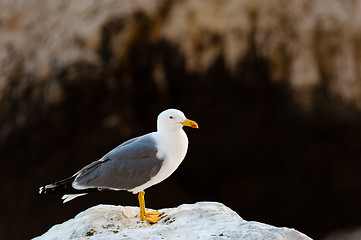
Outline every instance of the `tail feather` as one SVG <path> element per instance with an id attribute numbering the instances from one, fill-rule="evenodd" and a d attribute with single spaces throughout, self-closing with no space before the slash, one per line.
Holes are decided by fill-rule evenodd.
<path id="1" fill-rule="evenodd" d="M 87 194 L 88 193 L 83 193 L 81 194 L 67 194 L 62 196 L 64 197 L 60 198 L 64 201 L 62 202 L 65 203 L 74 199 L 75 198 L 82 196 Z"/>

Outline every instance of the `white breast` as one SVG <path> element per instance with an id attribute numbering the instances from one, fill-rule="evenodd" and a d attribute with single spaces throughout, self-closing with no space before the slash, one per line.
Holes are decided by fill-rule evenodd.
<path id="1" fill-rule="evenodd" d="M 145 189 L 162 181 L 167 178 L 176 170 L 183 160 L 186 154 L 188 146 L 188 138 L 182 128 L 178 131 L 174 131 L 158 132 L 153 133 L 157 143 L 157 146 L 159 150 L 157 154 L 158 158 L 164 159 L 162 166 L 158 173 L 146 183 L 133 189 L 129 190 L 134 193 L 137 193 Z"/>

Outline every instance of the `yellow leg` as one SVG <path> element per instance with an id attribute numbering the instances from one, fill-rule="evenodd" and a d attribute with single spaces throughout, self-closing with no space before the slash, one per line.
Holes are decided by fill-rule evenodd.
<path id="1" fill-rule="evenodd" d="M 160 216 L 164 214 L 157 211 L 150 212 L 146 212 L 145 209 L 145 202 L 144 197 L 145 193 L 146 192 L 142 191 L 138 193 L 138 197 L 140 209 L 140 218 L 141 220 L 145 220 L 149 222 L 150 223 L 157 223 L 161 218 Z"/>

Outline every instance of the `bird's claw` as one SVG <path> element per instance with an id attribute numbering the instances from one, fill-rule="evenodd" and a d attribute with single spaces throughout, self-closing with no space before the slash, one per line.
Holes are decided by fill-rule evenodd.
<path id="1" fill-rule="evenodd" d="M 163 218 L 161 216 L 165 214 L 157 211 L 153 211 L 151 212 L 147 212 L 143 215 L 145 216 L 140 216 L 141 221 L 142 220 L 145 220 L 152 224 L 156 223 Z"/>

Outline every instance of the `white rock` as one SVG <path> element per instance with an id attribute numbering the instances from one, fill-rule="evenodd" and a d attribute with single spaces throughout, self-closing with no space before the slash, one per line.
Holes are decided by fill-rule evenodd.
<path id="1" fill-rule="evenodd" d="M 195 204 L 185 204 L 176 208 L 162 209 L 158 211 L 164 212 L 165 216 L 156 224 L 152 225 L 144 221 L 140 221 L 138 217 L 139 211 L 139 207 L 128 207 L 108 205 L 100 205 L 90 208 L 79 214 L 74 218 L 53 227 L 40 237 L 34 238 L 34 240 L 77 239 L 98 239 L 102 240 L 125 239 L 229 239 L 244 239 L 255 240 L 259 239 L 276 240 L 286 239 L 297 240 L 305 240 L 312 239 L 294 229 L 286 228 L 279 228 L 269 225 L 253 221 L 244 221 L 238 214 L 222 204 L 214 202 L 199 202 Z"/>

